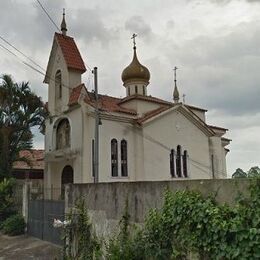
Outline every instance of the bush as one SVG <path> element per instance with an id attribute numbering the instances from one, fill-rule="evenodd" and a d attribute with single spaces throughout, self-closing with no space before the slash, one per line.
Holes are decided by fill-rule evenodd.
<path id="1" fill-rule="evenodd" d="M 2 230 L 4 234 L 10 235 L 12 236 L 19 235 L 24 233 L 25 226 L 26 226 L 23 216 L 19 215 L 21 214 L 15 214 L 17 215 L 13 215 L 5 220 L 1 226 L 2 226 Z"/>
<path id="2" fill-rule="evenodd" d="M 15 212 L 14 207 L 13 191 L 14 181 L 13 179 L 4 179 L 4 180 L 0 182 L 0 224 L 6 219 L 11 216 Z"/>

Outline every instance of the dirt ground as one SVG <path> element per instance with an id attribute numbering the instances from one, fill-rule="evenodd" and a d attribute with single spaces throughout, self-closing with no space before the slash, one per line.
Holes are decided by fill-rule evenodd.
<path id="1" fill-rule="evenodd" d="M 40 240 L 36 238 L 25 235 L 12 237 L 0 234 L 0 260 L 16 260 L 14 259 L 23 260 L 31 259 L 36 260 L 47 260 L 60 259 L 61 252 L 61 248 L 51 243 L 44 241 Z"/>

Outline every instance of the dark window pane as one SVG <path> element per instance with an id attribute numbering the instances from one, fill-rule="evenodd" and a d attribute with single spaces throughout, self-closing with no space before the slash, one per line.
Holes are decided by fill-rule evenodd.
<path id="1" fill-rule="evenodd" d="M 112 139 L 111 142 L 111 173 L 113 177 L 119 176 L 118 175 L 118 152 L 117 141 L 116 139 Z"/>
<path id="2" fill-rule="evenodd" d="M 126 140 L 122 140 L 121 143 L 121 175 L 125 177 L 128 176 L 127 167 L 127 144 Z"/>

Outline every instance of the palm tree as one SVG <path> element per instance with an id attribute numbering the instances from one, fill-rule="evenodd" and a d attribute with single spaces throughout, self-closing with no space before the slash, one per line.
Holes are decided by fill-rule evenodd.
<path id="1" fill-rule="evenodd" d="M 28 82 L 23 82 L 19 84 L 14 82 L 11 76 L 7 75 L 3 75 L 1 78 L 0 87 L 0 180 L 10 176 L 13 162 L 18 160 L 22 160 L 26 158 L 19 158 L 19 151 L 32 148 L 32 140 L 33 136 L 31 130 L 32 127 L 42 125 L 47 112 L 41 98 L 34 94 L 31 90 Z"/>

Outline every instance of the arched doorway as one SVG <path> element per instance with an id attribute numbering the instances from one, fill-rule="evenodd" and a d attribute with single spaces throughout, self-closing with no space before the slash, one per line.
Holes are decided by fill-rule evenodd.
<path id="1" fill-rule="evenodd" d="M 61 179 L 61 198 L 64 199 L 65 189 L 65 184 L 68 184 L 73 183 L 73 168 L 69 165 L 68 165 L 64 167 L 62 172 Z"/>

